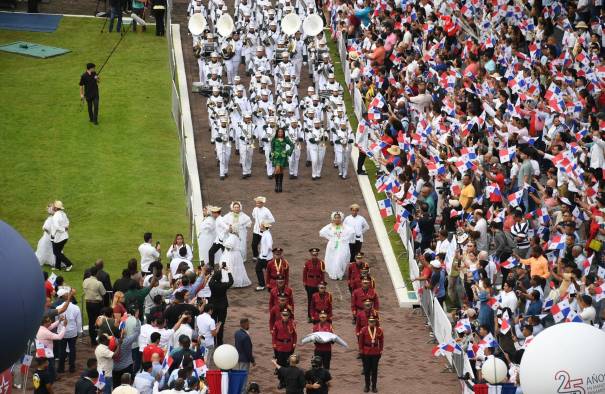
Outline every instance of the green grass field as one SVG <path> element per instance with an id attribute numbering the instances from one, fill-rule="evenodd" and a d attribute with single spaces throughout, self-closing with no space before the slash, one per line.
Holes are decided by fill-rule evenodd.
<path id="1" fill-rule="evenodd" d="M 395 218 L 392 216 L 384 219 L 385 224 L 394 253 L 397 258 L 397 261 L 405 283 L 409 290 L 412 288 L 409 274 L 409 263 L 406 250 L 398 234 L 393 229 Z M 340 62 L 340 58 L 337 44 L 331 40 L 328 40 L 328 45 L 333 63 L 335 64 L 335 77 L 344 88 L 346 85 L 343 68 Z M 376 168 L 374 163 L 370 160 L 366 160 L 364 164 L 375 196 L 378 201 L 386 198 L 385 193 L 378 193 L 374 185 L 376 180 Z M 358 123 L 354 110 L 353 101 L 351 96 L 346 88 L 344 90 L 344 99 L 347 111 L 347 115 L 353 131 L 357 129 Z"/>
<path id="2" fill-rule="evenodd" d="M 64 17 L 55 33 L 36 33 L 0 30 L 0 44 L 21 40 L 71 49 L 67 55 L 46 59 L 39 59 L 0 52 L 0 107 L 3 115 L 0 131 L 0 218 L 14 227 L 35 247 L 40 236 L 47 203 L 56 199 L 62 200 L 70 220 L 70 239 L 64 252 L 75 264 L 74 270 L 63 274 L 68 284 L 80 289 L 84 270 L 98 258 L 103 258 L 113 281 L 117 279 L 129 258 L 139 258 L 137 248 L 145 231 L 153 231 L 154 237 L 162 243 L 164 252 L 177 232 L 189 233 L 176 127 L 171 116 L 170 79 L 166 38 L 155 37 L 153 28 L 145 33 L 128 33 L 101 74 L 99 127 L 89 123 L 86 108 L 80 106 L 78 81 L 87 61 L 101 65 L 120 36 L 116 33 L 100 33 L 103 20 Z"/>

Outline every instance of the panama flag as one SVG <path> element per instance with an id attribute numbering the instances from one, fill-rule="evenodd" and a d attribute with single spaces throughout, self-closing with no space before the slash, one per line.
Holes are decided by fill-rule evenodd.
<path id="1" fill-rule="evenodd" d="M 35 340 L 36 352 L 36 357 L 41 358 L 54 358 L 54 354 L 52 349 L 49 348 L 43 343 L 41 341 Z"/>
<path id="2" fill-rule="evenodd" d="M 510 323 L 508 319 L 498 319 L 498 320 L 500 327 L 500 333 L 504 334 L 508 333 L 511 327 Z"/>
<path id="3" fill-rule="evenodd" d="M 543 311 L 550 311 L 554 304 L 554 303 L 553 299 L 549 299 L 551 298 L 547 299 L 546 299 L 543 305 Z"/>
<path id="4" fill-rule="evenodd" d="M 54 286 L 55 286 L 56 278 L 57 280 L 57 275 L 54 273 L 50 273 L 52 274 L 48 277 L 47 281 Z"/>
<path id="5" fill-rule="evenodd" d="M 479 349 L 479 345 L 474 343 L 471 343 L 467 348 L 467 354 L 468 358 L 473 359 L 475 358 L 477 353 Z"/>
<path id="6" fill-rule="evenodd" d="M 568 315 L 566 316 L 565 321 L 566 322 L 583 323 L 583 320 L 579 314 L 578 315 L 574 310 L 570 311 Z"/>
<path id="7" fill-rule="evenodd" d="M 497 347 L 498 343 L 491 333 L 488 333 L 479 343 L 479 348 L 484 349 L 482 348 L 489 347 Z"/>
<path id="8" fill-rule="evenodd" d="M 518 206 L 521 201 L 523 197 L 523 189 L 522 189 L 507 196 L 508 201 L 511 206 L 514 207 Z"/>
<path id="9" fill-rule="evenodd" d="M 598 287 L 596 287 L 594 288 L 595 294 L 595 298 L 597 302 L 598 302 L 604 298 L 605 298 L 605 282 Z"/>
<path id="10" fill-rule="evenodd" d="M 241 370 L 232 370 L 228 372 L 219 370 L 210 370 L 206 372 L 206 382 L 210 394 L 237 394 L 241 393 L 248 375 L 247 371 Z"/>
<path id="11" fill-rule="evenodd" d="M 205 376 L 208 369 L 203 359 L 199 358 L 201 359 L 198 359 L 194 360 L 194 372 L 198 378 L 201 376 Z"/>
<path id="12" fill-rule="evenodd" d="M 106 384 L 106 380 L 105 375 L 103 370 L 99 375 L 95 383 L 95 385 L 99 390 L 103 390 Z"/>
<path id="13" fill-rule="evenodd" d="M 516 153 L 516 146 L 514 146 L 505 148 L 499 150 L 499 155 L 500 161 L 501 163 L 505 163 L 511 161 L 515 157 Z"/>
<path id="14" fill-rule="evenodd" d="M 456 322 L 455 328 L 456 332 L 461 333 L 466 332 L 470 332 L 472 328 L 469 319 L 461 319 Z"/>
<path id="15" fill-rule="evenodd" d="M 128 314 L 126 313 L 124 313 L 120 320 L 119 326 L 118 328 L 120 331 L 125 329 L 126 327 L 126 321 L 128 318 Z"/>
<path id="16" fill-rule="evenodd" d="M 565 247 L 565 239 L 566 237 L 561 235 L 557 235 L 552 237 L 548 243 L 547 248 L 547 250 L 563 250 Z"/>
<path id="17" fill-rule="evenodd" d="M 378 201 L 378 205 L 380 212 L 381 217 L 385 218 L 393 215 L 393 211 L 390 199 L 386 198 L 386 199 Z"/>
<path id="18" fill-rule="evenodd" d="M 172 347 L 171 347 L 168 352 L 167 352 L 162 364 L 162 369 L 165 374 L 168 370 L 169 370 L 172 365 L 173 361 L 173 358 L 169 355 L 172 350 Z"/>
<path id="19" fill-rule="evenodd" d="M 33 360 L 33 356 L 25 354 L 24 354 L 21 359 L 21 365 L 20 370 L 23 375 L 26 375 L 29 368 L 30 367 Z"/>
<path id="20" fill-rule="evenodd" d="M 519 260 L 512 256 L 508 258 L 508 259 L 501 263 L 501 267 L 505 268 L 506 269 L 511 269 L 519 265 Z"/>
<path id="21" fill-rule="evenodd" d="M 550 311 L 554 319 L 557 323 L 565 319 L 571 310 L 569 302 L 567 300 L 563 300 L 557 304 L 553 305 Z"/>
<path id="22" fill-rule="evenodd" d="M 450 342 L 445 343 L 441 343 L 434 347 L 432 351 L 433 355 L 436 356 L 442 355 L 444 356 L 448 353 L 460 354 L 462 353 L 462 349 L 460 345 L 453 340 L 448 341 Z"/>

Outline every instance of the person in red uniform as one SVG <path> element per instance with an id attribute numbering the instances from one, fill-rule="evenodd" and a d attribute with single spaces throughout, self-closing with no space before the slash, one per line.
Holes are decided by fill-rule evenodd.
<path id="1" fill-rule="evenodd" d="M 283 293 L 278 295 L 278 301 L 277 305 L 273 306 L 270 311 L 269 324 L 269 330 L 271 331 L 276 322 L 281 319 L 281 312 L 284 310 L 288 310 L 290 313 L 290 318 L 294 321 L 294 312 L 292 307 L 288 303 L 288 296 Z"/>
<path id="2" fill-rule="evenodd" d="M 361 285 L 363 278 L 367 278 L 370 279 L 370 287 L 375 289 L 375 282 L 371 276 L 370 275 L 370 271 L 369 264 L 364 262 L 359 272 L 359 276 L 352 281 L 351 284 L 351 293 L 357 289 L 361 287 Z"/>
<path id="3" fill-rule="evenodd" d="M 380 323 L 379 318 L 378 311 L 373 308 L 373 304 L 372 300 L 368 299 L 364 301 L 364 309 L 358 312 L 356 318 L 356 326 L 355 331 L 357 338 L 364 327 L 368 325 L 368 319 L 373 316 L 377 320 L 377 324 L 379 327 Z"/>
<path id="4" fill-rule="evenodd" d="M 288 304 L 294 309 L 293 293 L 291 288 L 286 286 L 285 278 L 283 276 L 279 276 L 276 280 L 277 286 L 272 289 L 270 293 L 269 306 L 269 310 L 278 303 L 278 294 L 285 294 L 288 298 Z"/>
<path id="5" fill-rule="evenodd" d="M 363 365 L 363 371 L 365 379 L 365 383 L 364 392 L 370 392 L 370 382 L 371 384 L 373 393 L 377 393 L 378 364 L 384 347 L 384 336 L 382 328 L 377 326 L 377 319 L 371 316 L 368 321 L 368 325 L 362 329 L 358 337 L 359 353 L 360 353 Z"/>
<path id="6" fill-rule="evenodd" d="M 285 280 L 285 285 L 288 286 L 289 282 L 289 266 L 287 260 L 282 257 L 283 249 L 281 248 L 273 248 L 273 259 L 268 262 L 265 275 L 266 275 L 266 285 L 269 292 L 276 286 L 276 281 L 279 276 L 283 276 Z"/>
<path id="7" fill-rule="evenodd" d="M 324 311 L 328 314 L 327 319 L 330 323 L 332 320 L 332 296 L 330 292 L 326 291 L 327 286 L 327 282 L 321 282 L 318 287 L 318 292 L 314 293 L 312 297 L 311 306 L 311 316 L 313 323 L 317 323 L 319 320 L 319 312 Z"/>
<path id="8" fill-rule="evenodd" d="M 360 285 L 360 274 L 361 270 L 365 263 L 363 262 L 364 254 L 361 252 L 355 256 L 355 262 L 349 264 L 347 271 L 347 279 L 349 291 L 351 294 L 354 289 L 353 284 L 359 281 Z"/>
<path id="9" fill-rule="evenodd" d="M 294 321 L 290 319 L 290 315 L 289 311 L 285 310 L 281 312 L 281 319 L 276 322 L 272 329 L 272 344 L 275 358 L 280 366 L 284 367 L 288 366 L 288 358 L 295 351 L 297 340 L 297 335 Z"/>
<path id="10" fill-rule="evenodd" d="M 305 262 L 303 270 L 303 282 L 307 294 L 308 306 L 307 310 L 308 314 L 308 321 L 312 322 L 311 311 L 311 303 L 313 294 L 317 292 L 319 283 L 325 281 L 325 263 L 318 257 L 320 249 L 318 248 L 312 248 L 308 250 L 311 254 L 311 258 Z"/>
<path id="11" fill-rule="evenodd" d="M 322 360 L 322 364 L 325 369 L 329 370 L 331 361 L 332 349 L 332 341 L 327 343 L 315 343 L 314 355 L 319 356 Z M 319 321 L 313 325 L 313 332 L 327 332 L 334 333 L 332 325 L 328 320 L 329 315 L 327 311 L 320 311 L 318 315 L 319 315 Z"/>
<path id="12" fill-rule="evenodd" d="M 376 290 L 370 287 L 370 280 L 366 278 L 362 280 L 362 284 L 361 288 L 354 290 L 351 297 L 351 307 L 353 324 L 355 324 L 356 320 L 357 313 L 364 309 L 364 301 L 368 299 L 372 300 L 374 308 L 379 311 L 379 299 Z"/>

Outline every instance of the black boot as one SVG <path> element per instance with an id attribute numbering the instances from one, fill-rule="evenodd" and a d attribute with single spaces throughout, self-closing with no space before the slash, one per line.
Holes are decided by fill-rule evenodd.
<path id="1" fill-rule="evenodd" d="M 279 175 L 278 192 L 282 193 L 280 192 L 284 191 L 282 189 L 283 183 L 283 179 L 284 175 L 283 173 Z"/>
<path id="2" fill-rule="evenodd" d="M 274 174 L 275 182 L 275 192 L 279 192 L 279 183 L 280 175 L 282 174 Z"/>

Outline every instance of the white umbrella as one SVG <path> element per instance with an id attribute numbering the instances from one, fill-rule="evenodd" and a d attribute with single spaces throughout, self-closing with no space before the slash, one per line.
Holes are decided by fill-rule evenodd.
<path id="1" fill-rule="evenodd" d="M 302 344 L 311 343 L 321 343 L 334 342 L 344 347 L 348 347 L 347 343 L 341 338 L 337 335 L 333 333 L 329 332 L 323 332 L 315 332 L 307 335 L 301 340 Z"/>

